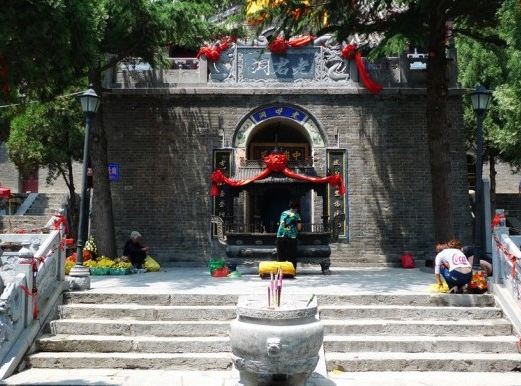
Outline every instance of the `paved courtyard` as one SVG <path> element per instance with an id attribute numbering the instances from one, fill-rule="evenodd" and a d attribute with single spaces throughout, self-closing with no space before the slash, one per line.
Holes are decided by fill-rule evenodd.
<path id="1" fill-rule="evenodd" d="M 242 277 L 234 279 L 228 278 L 214 278 L 210 276 L 207 269 L 202 267 L 181 268 L 177 267 L 167 267 L 156 273 L 137 274 L 125 276 L 93 276 L 91 284 L 92 291 L 103 293 L 166 293 L 225 294 L 241 295 L 246 294 L 265 294 L 267 281 L 260 278 L 255 267 L 239 266 L 238 270 L 242 273 Z M 299 268 L 296 279 L 287 279 L 284 283 L 286 293 L 305 294 L 340 294 L 383 293 L 387 294 L 400 293 L 427 293 L 430 285 L 434 282 L 433 274 L 418 269 L 384 268 L 332 268 L 332 274 L 328 276 L 322 275 L 319 266 Z"/>

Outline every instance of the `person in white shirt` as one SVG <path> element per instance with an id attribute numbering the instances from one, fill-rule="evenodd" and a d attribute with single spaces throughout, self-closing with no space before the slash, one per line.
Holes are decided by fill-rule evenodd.
<path id="1" fill-rule="evenodd" d="M 451 292 L 455 286 L 460 294 L 463 290 L 463 287 L 471 281 L 472 277 L 472 267 L 464 254 L 461 250 L 453 248 L 447 248 L 445 244 L 442 248 L 437 247 L 438 254 L 436 255 L 435 262 L 435 279 L 439 287 L 443 285 L 441 278 L 442 275 Z"/>

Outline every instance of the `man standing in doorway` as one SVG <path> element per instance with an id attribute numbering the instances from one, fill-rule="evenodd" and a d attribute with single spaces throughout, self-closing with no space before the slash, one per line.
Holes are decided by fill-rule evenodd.
<path id="1" fill-rule="evenodd" d="M 291 261 L 296 271 L 297 263 L 297 237 L 302 228 L 302 221 L 298 211 L 298 204 L 294 201 L 290 201 L 289 205 L 289 209 L 281 213 L 277 235 L 277 249 L 278 261 Z"/>

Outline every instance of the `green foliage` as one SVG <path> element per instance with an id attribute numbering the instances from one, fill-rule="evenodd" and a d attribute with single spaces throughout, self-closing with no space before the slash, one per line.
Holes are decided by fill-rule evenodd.
<path id="1" fill-rule="evenodd" d="M 521 167 L 521 127 L 519 123 L 521 119 L 521 4 L 515 0 L 506 0 L 498 13 L 499 23 L 497 30 L 501 38 L 506 42 L 506 46 L 496 47 L 484 44 L 468 39 L 458 39 L 457 44 L 460 67 L 459 79 L 463 87 L 473 88 L 480 83 L 494 91 L 494 98 L 490 110 L 487 114 L 484 124 L 486 141 L 489 151 L 498 155 L 504 161 L 508 162 L 517 167 Z M 465 108 L 465 124 L 470 138 L 474 135 L 475 127 L 475 116 L 468 97 Z"/>
<path id="2" fill-rule="evenodd" d="M 84 72 L 92 56 L 93 42 L 100 34 L 94 21 L 99 8 L 96 1 L 84 0 L 9 0 L 2 2 L 2 10 L 0 14 L 0 55 L 7 65 L 9 82 L 11 89 L 19 88 L 21 93 L 29 96 L 33 91 L 46 98 L 60 92 Z"/>
<path id="3" fill-rule="evenodd" d="M 81 161 L 83 152 L 83 138 L 82 114 L 77 101 L 73 98 L 60 98 L 51 102 L 43 103 L 30 103 L 22 107 L 20 112 L 12 119 L 10 134 L 7 144 L 10 158 L 18 168 L 22 174 L 27 174 L 40 167 L 45 167 L 49 169 L 49 180 L 56 179 L 59 174 L 66 173 L 69 161 L 74 160 Z"/>
<path id="4" fill-rule="evenodd" d="M 51 99 L 87 75 L 93 75 L 93 71 L 103 70 L 128 57 L 139 57 L 152 64 L 159 63 L 165 47 L 170 44 L 195 48 L 205 39 L 223 32 L 223 28 L 208 21 L 209 17 L 223 5 L 214 0 L 16 0 L 2 1 L 2 10 L 0 14 L 0 56 L 7 66 L 9 83 L 16 99 L 17 92 L 23 96 Z"/>

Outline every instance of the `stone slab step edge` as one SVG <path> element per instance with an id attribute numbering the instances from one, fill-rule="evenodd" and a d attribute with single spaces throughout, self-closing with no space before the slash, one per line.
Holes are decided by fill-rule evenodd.
<path id="1" fill-rule="evenodd" d="M 92 368 L 154 369 L 199 370 L 199 371 L 214 370 L 231 370 L 233 366 L 230 353 L 185 353 L 181 354 L 173 353 L 103 353 L 81 352 L 41 352 L 28 356 L 28 362 L 29 366 L 35 368 L 66 368 L 71 369 Z"/>
<path id="2" fill-rule="evenodd" d="M 85 319 L 90 318 L 113 319 L 153 320 L 172 321 L 205 320 L 233 320 L 236 316 L 236 307 L 223 305 L 219 306 L 151 306 L 135 304 L 68 304 L 59 306 L 59 316 L 63 319 Z"/>
<path id="3" fill-rule="evenodd" d="M 513 336 L 467 336 L 463 337 L 459 336 L 406 336 L 402 335 L 398 336 L 358 336 L 326 335 L 324 338 L 324 349 L 328 352 L 404 352 L 408 353 L 423 352 L 438 352 L 493 353 L 519 353 L 520 349 L 517 338 Z"/>
<path id="4" fill-rule="evenodd" d="M 521 354 L 470 353 L 411 353 L 395 352 L 383 353 L 361 352 L 344 353 L 330 352 L 326 354 L 326 362 L 328 371 L 337 370 L 347 372 L 372 371 L 449 371 L 476 372 L 500 372 L 521 371 Z"/>
<path id="5" fill-rule="evenodd" d="M 494 297 L 489 294 L 478 295 L 462 294 L 385 294 L 367 294 L 345 295 L 317 295 L 319 306 L 326 305 L 388 305 L 435 306 L 442 307 L 447 306 L 480 307 L 486 306 L 491 307 L 496 305 Z M 134 303 L 146 305 L 236 305 L 239 295 L 180 294 L 132 294 L 112 293 L 107 291 L 101 292 L 89 291 L 66 292 L 63 299 L 67 304 L 76 303 L 110 304 L 121 303 Z"/>
<path id="6" fill-rule="evenodd" d="M 324 331 L 326 335 L 400 335 L 453 336 L 478 336 L 476 335 L 488 336 L 511 335 L 513 330 L 511 323 L 503 319 L 493 319 L 446 321 L 412 321 L 361 319 L 355 320 L 322 320 L 324 327 Z"/>
<path id="7" fill-rule="evenodd" d="M 225 321 L 139 321 L 135 320 L 83 319 L 58 319 L 50 322 L 51 333 L 55 335 L 60 334 L 74 335 L 79 332 L 90 335 L 115 335 L 138 336 L 228 336 L 230 323 Z"/>
<path id="8" fill-rule="evenodd" d="M 238 295 L 218 295 L 196 294 L 140 294 L 118 293 L 104 293 L 89 291 L 80 291 L 76 292 L 64 292 L 64 302 L 67 304 L 76 304 L 80 303 L 91 304 L 109 304 L 132 303 L 144 305 L 183 306 L 195 306 L 197 305 L 202 306 L 206 305 L 211 306 L 215 306 L 226 305 L 235 306 L 238 300 Z"/>
<path id="9" fill-rule="evenodd" d="M 472 294 L 427 294 L 423 293 L 389 294 L 382 294 L 366 293 L 368 294 L 344 295 L 317 295 L 319 306 L 334 305 L 399 305 L 422 306 L 431 306 L 444 307 L 449 306 L 472 307 L 481 307 L 485 306 L 492 307 L 497 304 L 493 295 L 489 294 L 476 295 Z"/>
<path id="10" fill-rule="evenodd" d="M 239 376 L 238 372 L 233 370 L 201 371 L 154 370 L 148 369 L 143 370 L 123 369 L 58 369 L 32 368 L 16 374 L 2 381 L 3 385 L 31 386 L 56 385 L 126 385 L 140 385 L 147 386 L 151 385 L 166 386 L 236 386 Z"/>
<path id="11" fill-rule="evenodd" d="M 443 307 L 421 306 L 385 305 L 379 305 L 375 306 L 369 305 L 334 306 L 319 306 L 320 320 L 333 319 L 350 319 L 354 318 L 363 319 L 397 319 L 402 320 L 406 319 L 421 320 L 429 319 L 448 320 L 471 319 L 486 319 L 503 318 L 503 313 L 500 307 L 457 307 L 451 306 Z"/>
<path id="12" fill-rule="evenodd" d="M 231 352 L 230 342 L 228 337 L 142 337 L 103 335 L 61 335 L 45 336 L 38 340 L 38 347 L 39 351 L 50 352 L 73 352 L 77 351 L 90 352 L 131 352 L 154 353 L 208 353 Z"/>

